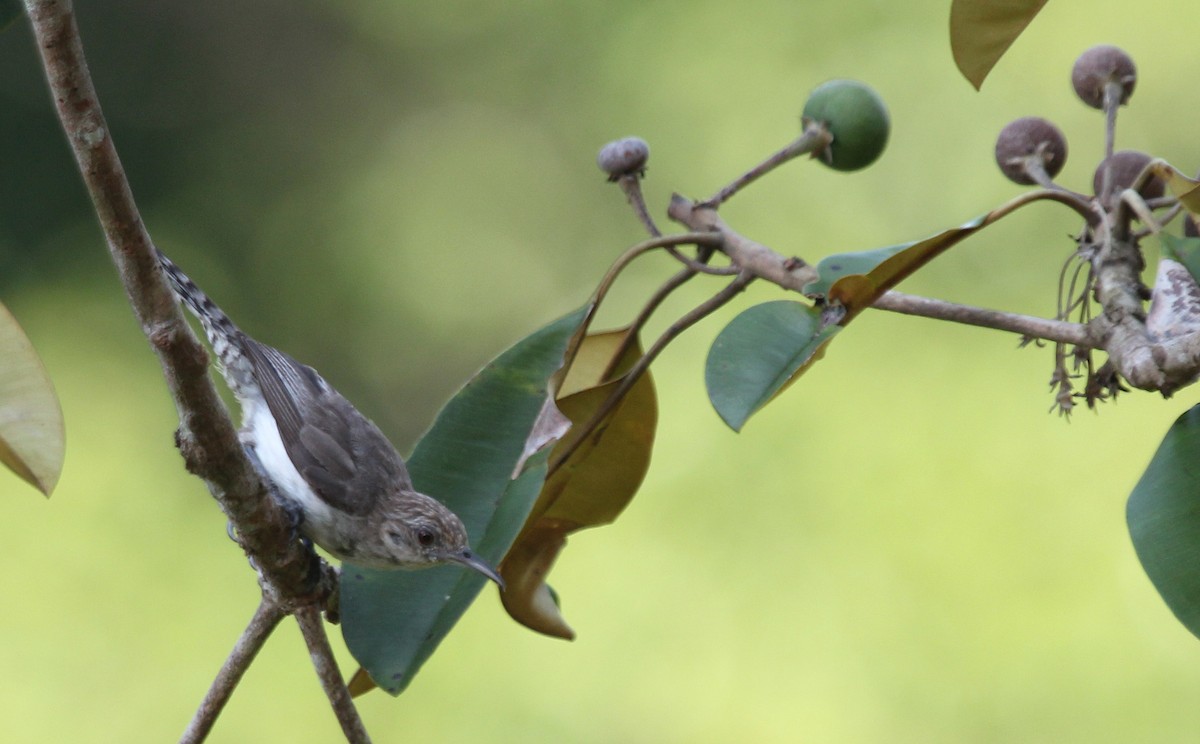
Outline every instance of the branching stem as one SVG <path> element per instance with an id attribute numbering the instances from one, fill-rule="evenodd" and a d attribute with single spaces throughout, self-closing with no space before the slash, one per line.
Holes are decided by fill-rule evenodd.
<path id="1" fill-rule="evenodd" d="M 180 744 L 197 744 L 205 740 L 242 677 L 261 648 L 286 614 L 280 607 L 264 597 L 250 622 L 219 672 L 191 722 L 180 740 Z"/>
<path id="2" fill-rule="evenodd" d="M 743 270 L 734 280 L 715 295 L 683 316 L 669 327 L 631 368 L 588 421 L 576 431 L 572 429 L 569 442 L 561 452 L 555 454 L 549 465 L 548 476 L 562 466 L 589 437 L 601 435 L 607 419 L 666 346 L 683 332 L 733 299 L 756 277 L 752 274 Z"/>
<path id="3" fill-rule="evenodd" d="M 818 152 L 822 151 L 832 143 L 833 137 L 821 122 L 810 122 L 799 137 L 726 186 L 701 204 L 706 208 L 715 209 L 727 201 L 735 194 L 761 177 L 783 164 L 803 154 Z"/>

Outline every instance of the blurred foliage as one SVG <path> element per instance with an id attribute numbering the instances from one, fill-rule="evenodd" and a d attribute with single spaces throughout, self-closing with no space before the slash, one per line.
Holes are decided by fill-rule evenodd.
<path id="1" fill-rule="evenodd" d="M 953 0 L 950 12 L 950 41 L 955 62 L 964 76 L 978 90 L 989 72 L 1045 4 L 1047 0 Z"/>
<path id="2" fill-rule="evenodd" d="M 1118 146 L 1143 149 L 1194 172 L 1198 105 L 1189 77 L 1194 45 L 1190 3 L 1049 3 L 975 93 L 950 60 L 945 2 L 550 3 L 110 2 L 76 8 L 99 93 L 152 234 L 249 332 L 318 368 L 406 449 L 462 380 L 504 346 L 583 301 L 609 261 L 640 236 L 635 219 L 592 163 L 598 146 L 630 133 L 651 143 L 647 199 L 660 214 L 671 191 L 703 196 L 796 135 L 804 95 L 825 78 L 866 80 L 886 101 L 895 124 L 887 154 L 853 177 L 797 162 L 722 207 L 729 224 L 785 253 L 813 259 L 916 239 L 994 207 L 1017 193 L 992 165 L 993 136 L 1013 117 L 1034 113 L 1053 119 L 1071 141 L 1062 182 L 1085 188 L 1104 143 L 1100 116 L 1075 100 L 1068 83 L 1074 56 L 1095 43 L 1116 43 L 1131 53 L 1142 75 L 1130 107 L 1121 110 Z M 1196 400 L 1190 388 L 1169 402 L 1138 394 L 1067 424 L 1047 414 L 1051 351 L 1016 348 L 1012 336 L 868 312 L 809 375 L 735 437 L 704 402 L 703 357 L 717 330 L 748 305 L 780 296 L 756 287 L 682 339 L 656 363 L 661 419 L 654 461 L 637 501 L 613 528 L 579 535 L 554 573 L 579 640 L 567 646 L 516 626 L 490 593 L 474 606 L 401 700 L 371 695 L 361 705 L 377 741 L 932 742 L 1188 740 L 1200 724 L 1200 644 L 1175 621 L 1138 566 L 1122 521 L 1123 502 L 1172 420 Z M 9 739 L 25 741 L 170 740 L 178 735 L 253 609 L 258 589 L 201 483 L 185 475 L 170 440 L 176 419 L 158 370 L 124 303 L 51 108 L 27 30 L 19 23 L 0 39 L 0 294 L 39 349 L 62 399 L 68 430 L 67 462 L 54 499 L 1 498 L 0 538 L 8 551 L 0 663 L 7 671 L 0 710 Z M 1031 208 L 969 240 L 904 282 L 903 290 L 1029 313 L 1053 313 L 1055 281 L 1077 219 L 1053 205 Z M 330 742 L 338 736 L 298 636 L 288 624 L 249 672 L 212 740 Z M 649 261 L 615 289 L 611 306 L 634 308 L 673 267 Z M 663 309 L 662 324 L 715 289 L 699 280 Z M 26 486 L 0 473 L 0 496 Z"/>
<path id="3" fill-rule="evenodd" d="M 0 465 L 49 497 L 61 473 L 64 454 L 64 434 L 61 407 L 42 362 L 18 323 L 4 306 L 0 303 Z"/>

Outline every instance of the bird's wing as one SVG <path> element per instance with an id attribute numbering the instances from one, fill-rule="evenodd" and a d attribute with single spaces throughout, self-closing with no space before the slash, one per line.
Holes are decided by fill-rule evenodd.
<path id="1" fill-rule="evenodd" d="M 269 410 L 275 418 L 285 450 L 298 471 L 319 497 L 334 508 L 356 515 L 367 514 L 386 490 L 398 486 L 411 488 L 403 462 L 386 437 L 313 369 L 277 350 L 247 337 L 246 350 Z"/>

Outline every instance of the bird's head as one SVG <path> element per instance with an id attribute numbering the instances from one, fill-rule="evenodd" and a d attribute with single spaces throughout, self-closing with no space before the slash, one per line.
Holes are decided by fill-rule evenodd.
<path id="1" fill-rule="evenodd" d="M 422 494 L 414 492 L 410 501 L 392 517 L 383 521 L 380 527 L 382 542 L 388 554 L 389 562 L 399 567 L 412 569 L 428 567 L 449 562 L 458 563 L 479 572 L 503 588 L 505 584 L 497 571 L 470 549 L 466 531 L 459 517 L 438 501 Z"/>

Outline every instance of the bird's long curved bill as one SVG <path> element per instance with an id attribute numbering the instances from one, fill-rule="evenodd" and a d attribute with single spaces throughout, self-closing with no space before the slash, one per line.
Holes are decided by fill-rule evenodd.
<path id="1" fill-rule="evenodd" d="M 449 560 L 459 563 L 480 573 L 497 584 L 503 590 L 505 585 L 503 580 L 496 570 L 481 558 L 469 550 L 465 550 L 460 553 L 455 553 L 448 556 Z"/>

